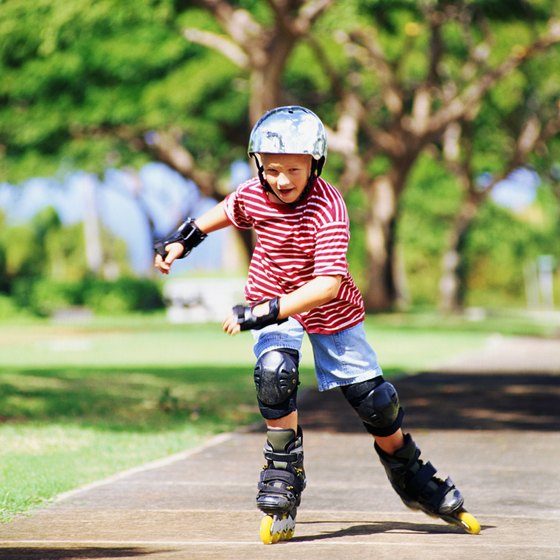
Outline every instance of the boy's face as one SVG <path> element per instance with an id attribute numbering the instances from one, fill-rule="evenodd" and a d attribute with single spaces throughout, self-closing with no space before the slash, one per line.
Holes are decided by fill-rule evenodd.
<path id="1" fill-rule="evenodd" d="M 276 196 L 282 203 L 289 204 L 296 202 L 304 191 L 311 171 L 311 156 L 303 154 L 260 154 L 262 163 L 264 168 L 264 174 L 266 179 Z M 272 202 L 279 202 L 275 198 Z"/>

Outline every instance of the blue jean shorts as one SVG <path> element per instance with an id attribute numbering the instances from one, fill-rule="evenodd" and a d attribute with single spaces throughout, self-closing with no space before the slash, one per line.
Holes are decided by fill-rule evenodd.
<path id="1" fill-rule="evenodd" d="M 369 380 L 382 375 L 382 370 L 378 363 L 376 353 L 366 340 L 363 322 L 355 326 L 336 333 L 328 334 L 308 334 L 313 351 L 315 370 L 319 390 L 323 391 L 338 387 Z M 254 353 L 258 360 L 266 351 L 282 348 L 297 350 L 301 360 L 301 348 L 305 331 L 299 322 L 290 317 L 287 322 L 251 331 L 254 338 Z"/>

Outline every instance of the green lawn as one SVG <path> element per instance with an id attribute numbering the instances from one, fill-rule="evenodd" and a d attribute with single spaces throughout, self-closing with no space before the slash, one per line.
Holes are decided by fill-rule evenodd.
<path id="1" fill-rule="evenodd" d="M 10 322 L 0 323 L 0 521 L 5 521 L 63 492 L 114 473 L 197 445 L 212 435 L 257 421 L 260 417 L 254 402 L 252 340 L 247 332 L 232 338 L 222 334 L 219 325 L 170 325 L 160 316 L 96 319 L 89 324 L 58 324 L 45 321 Z M 366 323 L 369 339 L 378 352 L 381 364 L 388 376 L 420 371 L 457 353 L 481 347 L 492 332 L 541 334 L 547 330 L 523 319 L 499 319 L 477 324 L 425 315 L 391 316 L 369 318 Z M 302 386 L 314 387 L 311 350 L 306 343 L 302 365 Z"/>

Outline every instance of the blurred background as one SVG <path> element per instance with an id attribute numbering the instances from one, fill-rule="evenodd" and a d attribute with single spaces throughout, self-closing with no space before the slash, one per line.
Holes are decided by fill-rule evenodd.
<path id="1" fill-rule="evenodd" d="M 342 191 L 351 217 L 350 268 L 364 296 L 368 316 L 367 327 L 389 375 L 418 370 L 446 353 L 472 348 L 496 333 L 558 336 L 560 290 L 560 0 L 231 0 L 8 0 L 0 3 L 0 445 L 3 520 L 61 491 L 125 467 L 193 445 L 208 434 L 255 420 L 250 343 L 232 342 L 206 321 L 218 321 L 239 301 L 254 239 L 233 230 L 214 233 L 166 278 L 157 276 L 152 266 L 152 242 L 219 201 L 253 173 L 245 153 L 249 132 L 260 115 L 276 105 L 298 104 L 316 111 L 328 128 L 329 152 L 324 177 Z M 304 376 L 312 380 L 312 361 L 304 361 Z"/>
<path id="2" fill-rule="evenodd" d="M 35 3 L 13 0 L 0 5 L 0 102 L 0 318 L 21 312 L 45 316 L 79 305 L 101 313 L 162 307 L 161 286 L 151 267 L 152 241 L 171 232 L 186 216 L 196 216 L 252 174 L 245 155 L 249 130 L 263 112 L 279 104 L 301 104 L 317 112 L 329 129 L 329 154 L 325 177 L 341 189 L 350 209 L 353 235 L 350 260 L 370 312 L 429 307 L 448 312 L 504 306 L 552 311 L 559 287 L 560 109 L 558 1 L 537 1 L 323 1 L 85 1 L 42 0 Z M 243 276 L 253 241 L 230 232 L 216 235 L 178 268 L 175 277 L 188 270 L 215 276 Z"/>

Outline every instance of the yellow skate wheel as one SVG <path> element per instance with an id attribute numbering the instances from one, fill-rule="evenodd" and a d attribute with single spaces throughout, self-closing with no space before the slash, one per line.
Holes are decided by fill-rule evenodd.
<path id="1" fill-rule="evenodd" d="M 274 537 L 271 531 L 273 523 L 273 517 L 269 515 L 265 515 L 262 519 L 260 526 L 260 537 L 263 544 L 273 544 L 274 540 Z"/>
<path id="2" fill-rule="evenodd" d="M 282 539 L 283 533 L 284 532 L 280 531 L 278 532 L 274 532 L 272 535 L 272 544 L 276 544 L 277 543 Z"/>
<path id="3" fill-rule="evenodd" d="M 471 514 L 465 511 L 458 514 L 458 519 L 463 527 L 467 533 L 474 534 L 479 534 L 481 530 L 480 524 L 475 517 Z"/>

